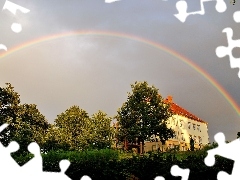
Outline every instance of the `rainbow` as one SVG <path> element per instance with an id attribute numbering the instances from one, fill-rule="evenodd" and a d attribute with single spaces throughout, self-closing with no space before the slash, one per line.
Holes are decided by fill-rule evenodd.
<path id="1" fill-rule="evenodd" d="M 33 40 L 17 46 L 5 52 L 0 54 L 0 59 L 5 57 L 11 54 L 36 44 L 53 40 L 60 38 L 74 36 L 87 35 L 104 36 L 116 37 L 120 38 L 124 38 L 136 41 L 161 50 L 175 57 L 183 62 L 192 68 L 200 74 L 208 81 L 209 81 L 211 85 L 215 87 L 220 94 L 225 98 L 230 105 L 236 112 L 240 117 L 240 108 L 236 102 L 221 85 L 211 76 L 205 71 L 193 62 L 179 53 L 176 52 L 162 45 L 151 40 L 150 40 L 140 37 L 134 35 L 116 32 L 108 31 L 93 31 L 89 30 L 91 31 L 75 31 L 67 32 L 45 36 Z"/>

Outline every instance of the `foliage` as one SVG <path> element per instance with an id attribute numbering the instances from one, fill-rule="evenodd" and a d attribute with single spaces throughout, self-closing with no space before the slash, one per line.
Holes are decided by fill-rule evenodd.
<path id="1" fill-rule="evenodd" d="M 46 133 L 44 136 L 43 144 L 42 144 L 41 148 L 42 152 L 47 153 L 45 152 L 53 151 L 57 151 L 66 150 L 64 151 L 70 150 L 70 145 L 66 142 L 65 142 L 60 138 L 65 134 L 59 134 L 61 133 L 59 129 L 54 125 L 51 124 Z"/>
<path id="2" fill-rule="evenodd" d="M 102 111 L 98 111 L 98 112 L 89 117 L 87 112 L 84 110 L 79 108 L 79 106 L 72 106 L 63 113 L 60 114 L 55 121 L 55 128 L 48 136 L 48 140 L 57 142 L 57 144 L 65 145 L 65 147 L 69 146 L 71 150 L 76 150 L 95 149 L 95 148 L 99 149 L 103 148 L 110 147 L 112 142 L 112 135 L 113 131 L 110 126 L 111 118 L 106 116 L 108 115 Z M 54 137 L 56 138 L 50 138 Z"/>
<path id="3" fill-rule="evenodd" d="M 55 123 L 56 128 L 55 130 L 57 138 L 60 143 L 64 143 L 70 145 L 71 149 L 80 150 L 86 148 L 88 144 L 87 139 L 89 138 L 87 137 L 89 134 L 88 130 L 89 124 L 89 117 L 86 111 L 82 109 L 79 108 L 79 106 L 72 106 L 64 112 L 59 115 L 57 115 L 57 120 L 56 118 Z"/>
<path id="4" fill-rule="evenodd" d="M 1 134 L 1 143 L 2 143 L 6 146 L 10 141 L 14 135 L 16 129 L 14 125 L 15 122 L 16 124 L 18 113 L 18 109 L 20 101 L 20 96 L 16 91 L 15 93 L 14 89 L 10 83 L 6 83 L 6 87 L 4 88 L 0 87 L 0 123 L 2 124 L 7 122 L 10 123 L 7 129 L 4 130 Z"/>
<path id="5" fill-rule="evenodd" d="M 150 87 L 146 81 L 144 82 L 137 82 L 131 85 L 132 93 L 128 93 L 128 97 L 127 100 L 118 111 L 116 117 L 120 125 L 120 128 L 117 136 L 122 142 L 126 137 L 129 142 L 135 142 L 136 138 L 143 141 L 149 138 L 153 135 L 159 136 L 160 140 L 163 142 L 172 137 L 173 137 L 173 130 L 167 128 L 166 122 L 168 118 L 172 116 L 171 111 L 169 108 L 169 104 L 165 102 L 161 96 L 158 92 L 158 89 L 153 86 Z"/>
<path id="6" fill-rule="evenodd" d="M 20 149 L 17 154 L 27 153 L 27 145 L 34 141 L 41 145 L 43 142 L 43 137 L 49 126 L 49 124 L 43 115 L 40 113 L 35 104 L 20 104 L 20 97 L 18 93 L 14 91 L 14 89 L 10 83 L 6 83 L 7 87 L 5 88 L 0 88 L 0 124 L 7 123 L 10 125 L 1 133 L 1 141 L 6 147 L 10 141 L 17 141 L 20 145 Z"/>
<path id="7" fill-rule="evenodd" d="M 113 129 L 110 125 L 112 119 L 109 117 L 107 117 L 107 114 L 101 111 L 96 112 L 98 113 L 93 114 L 91 118 L 90 119 L 91 126 L 89 128 L 89 132 L 90 132 L 92 136 L 87 136 L 89 137 L 88 142 L 89 145 L 90 143 L 90 147 L 94 149 L 96 148 L 98 149 L 102 149 L 107 147 L 111 147 L 112 142 L 113 138 Z"/>
<path id="8" fill-rule="evenodd" d="M 240 136 L 240 132 L 237 133 L 237 138 L 239 138 Z"/>
<path id="9" fill-rule="evenodd" d="M 15 123 L 16 130 L 15 134 L 12 140 L 17 141 L 20 145 L 20 151 L 17 152 L 20 153 L 24 151 L 27 151 L 27 146 L 32 142 L 36 142 L 41 146 L 43 145 L 44 139 L 44 135 L 47 131 L 50 125 L 42 114 L 40 113 L 35 104 L 22 104 L 24 105 L 19 105 L 19 111 L 18 120 L 16 124 Z"/>
<path id="10" fill-rule="evenodd" d="M 218 171 L 225 171 L 230 174 L 233 167 L 233 162 L 222 157 L 216 156 L 216 164 L 212 167 L 207 167 L 204 163 L 204 159 L 207 154 L 206 150 L 160 153 L 156 152 L 152 152 L 148 154 L 140 155 L 132 155 L 110 149 L 101 149 L 103 150 L 79 151 L 51 151 L 46 154 L 42 154 L 43 160 L 43 171 L 52 171 L 59 172 L 59 162 L 63 159 L 67 159 L 72 163 L 66 173 L 72 180 L 79 180 L 84 175 L 89 175 L 93 179 L 108 179 L 121 180 L 128 179 L 132 176 L 136 177 L 140 180 L 153 179 L 157 176 L 162 176 L 166 179 L 179 179 L 179 177 L 173 177 L 170 173 L 171 166 L 175 164 L 183 168 L 187 168 L 191 169 L 189 179 L 200 180 L 204 179 L 209 180 L 216 179 Z M 20 164 L 25 164 L 33 156 L 29 155 L 16 157 L 16 161 Z"/>

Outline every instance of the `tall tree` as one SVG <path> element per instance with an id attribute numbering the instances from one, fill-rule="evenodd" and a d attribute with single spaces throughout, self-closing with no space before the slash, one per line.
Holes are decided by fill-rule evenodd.
<path id="1" fill-rule="evenodd" d="M 70 143 L 67 143 L 69 142 L 65 140 L 68 138 L 68 134 L 62 134 L 63 130 L 55 126 L 57 125 L 54 124 L 50 124 L 50 126 L 47 131 L 45 135 L 42 137 L 44 138 L 43 143 L 41 147 L 42 151 L 44 152 L 48 152 L 52 150 L 55 151 L 62 151 L 60 150 L 69 151 L 71 148 Z"/>
<path id="2" fill-rule="evenodd" d="M 87 112 L 84 110 L 79 108 L 79 106 L 72 106 L 63 113 L 60 114 L 55 121 L 55 127 L 53 133 L 56 138 L 47 138 L 54 142 L 59 142 L 57 143 L 61 148 L 61 149 L 65 148 L 65 150 L 68 146 L 73 150 L 82 150 L 90 148 L 94 148 L 99 149 L 110 147 L 112 142 L 112 134 L 113 130 L 110 126 L 111 118 L 107 116 L 107 114 L 101 111 L 98 112 L 89 117 Z"/>
<path id="3" fill-rule="evenodd" d="M 6 83 L 6 87 L 4 88 L 0 87 L 0 124 L 7 123 L 10 125 L 2 132 L 1 133 L 1 144 L 2 142 L 5 146 L 8 145 L 14 135 L 16 131 L 16 126 L 15 128 L 14 123 L 16 123 L 18 118 L 19 107 L 20 101 L 20 96 L 16 91 L 15 93 L 14 88 L 10 83 Z"/>
<path id="4" fill-rule="evenodd" d="M 79 150 L 86 148 L 88 145 L 87 141 L 89 133 L 87 129 L 88 126 L 89 128 L 89 122 L 90 124 L 88 113 L 84 110 L 79 108 L 79 106 L 72 106 L 64 112 L 59 115 L 57 115 L 57 119 L 55 121 L 56 131 L 58 131 L 58 138 L 61 143 L 67 144 L 72 148 L 70 149 Z"/>
<path id="5" fill-rule="evenodd" d="M 37 142 L 40 146 L 41 147 L 44 141 L 44 136 L 50 126 L 50 125 L 46 119 L 40 112 L 35 104 L 23 104 L 19 106 L 18 121 L 13 125 L 17 128 L 15 134 L 12 139 L 18 142 L 22 151 L 27 151 L 27 146 L 32 142 Z"/>
<path id="6" fill-rule="evenodd" d="M 167 128 L 166 122 L 172 115 L 168 102 L 164 102 L 163 98 L 158 94 L 158 89 L 153 86 L 149 86 L 145 80 L 144 82 L 137 82 L 131 85 L 132 93 L 128 93 L 128 97 L 127 100 L 118 111 L 116 117 L 119 122 L 120 127 L 119 129 L 118 136 L 122 142 L 125 138 L 129 142 L 135 142 L 136 138 L 139 145 L 141 141 L 144 145 L 145 140 L 150 138 L 152 135 L 159 136 L 160 140 L 164 142 L 168 139 L 173 137 L 173 130 Z"/>
<path id="7" fill-rule="evenodd" d="M 35 141 L 41 145 L 43 135 L 44 135 L 49 125 L 49 124 L 43 115 L 40 113 L 35 104 L 20 104 L 20 95 L 16 92 L 15 92 L 13 87 L 10 83 L 6 83 L 6 87 L 4 88 L 0 87 L 0 124 L 7 123 L 10 125 L 1 133 L 1 143 L 6 146 L 8 145 L 10 141 L 16 141 L 20 144 L 20 149 L 17 153 L 23 153 L 28 151 L 27 148 L 28 144 Z"/>
<path id="8" fill-rule="evenodd" d="M 91 118 L 90 119 L 90 125 L 89 129 L 92 136 L 89 136 L 89 144 L 91 144 L 92 148 L 95 148 L 100 149 L 110 147 L 112 143 L 113 135 L 113 129 L 114 128 L 110 127 L 111 119 L 112 121 L 111 117 L 108 117 L 107 114 L 101 111 L 96 112 L 98 113 L 93 114 Z"/>

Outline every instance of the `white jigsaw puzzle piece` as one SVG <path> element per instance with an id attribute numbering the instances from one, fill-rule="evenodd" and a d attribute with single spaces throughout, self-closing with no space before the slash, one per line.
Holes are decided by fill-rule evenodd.
<path id="1" fill-rule="evenodd" d="M 190 172 L 190 170 L 188 169 L 183 169 L 181 168 L 177 165 L 173 165 L 171 168 L 170 173 L 171 171 L 172 176 L 180 176 L 182 177 L 181 180 L 188 180 Z M 161 176 L 157 176 L 154 180 L 165 180 L 165 178 Z"/>
<path id="2" fill-rule="evenodd" d="M 236 23 L 240 23 L 240 11 L 236 11 L 235 13 L 234 11 L 233 18 Z"/>
<path id="3" fill-rule="evenodd" d="M 180 20 L 181 22 L 185 22 L 187 17 L 190 15 L 194 15 L 197 14 L 201 15 L 205 14 L 204 4 L 202 3 L 210 1 L 216 1 L 216 4 L 215 9 L 220 13 L 224 12 L 225 10 L 226 12 L 227 7 L 225 2 L 223 1 L 225 0 L 200 0 L 200 2 L 201 6 L 200 11 L 191 12 L 187 12 L 187 7 L 188 9 L 187 2 L 185 0 L 181 0 L 176 3 L 176 9 L 178 10 L 178 14 L 174 14 L 174 16 Z"/>
<path id="4" fill-rule="evenodd" d="M 116 2 L 121 0 L 105 0 L 105 3 L 111 3 Z"/>
<path id="5" fill-rule="evenodd" d="M 6 9 L 8 10 L 15 15 L 16 15 L 16 11 L 19 10 L 23 13 L 27 13 L 31 11 L 30 10 L 21 6 L 18 5 L 7 0 L 6 1 L 3 7 L 3 10 Z"/>
<path id="6" fill-rule="evenodd" d="M 229 57 L 230 63 L 230 67 L 233 68 L 239 68 L 238 76 L 240 79 L 240 58 L 234 58 L 232 54 L 232 52 L 233 48 L 240 47 L 240 39 L 234 40 L 232 39 L 233 35 L 233 31 L 232 28 L 228 27 L 222 30 L 224 31 L 221 32 L 225 32 L 227 37 L 228 47 L 222 46 L 217 47 L 216 50 L 216 55 L 220 58 L 224 57 L 228 55 Z M 236 11 L 233 15 L 233 19 L 238 23 L 240 22 L 240 11 Z"/>
<path id="7" fill-rule="evenodd" d="M 5 148 L 1 142 L 0 145 L 0 168 L 1 170 L 0 179 L 3 179 L 7 177 L 7 178 L 12 179 L 16 179 L 16 174 L 19 174 L 20 170 L 20 167 L 18 163 L 12 158 L 11 153 L 15 152 L 19 149 L 19 145 L 17 142 L 13 141 L 6 147 Z M 0 132 L 2 132 L 8 125 L 9 124 L 4 124 L 0 126 Z"/>
<path id="8" fill-rule="evenodd" d="M 174 176 L 180 176 L 183 178 L 180 180 L 188 180 L 190 171 L 189 169 L 183 169 L 176 165 L 173 165 L 171 169 L 171 174 Z"/>
<path id="9" fill-rule="evenodd" d="M 218 147 L 207 151 L 208 154 L 204 161 L 207 166 L 213 166 L 215 163 L 215 155 L 218 155 L 234 161 L 233 170 L 232 168 L 232 173 L 230 176 L 228 173 L 221 171 L 218 173 L 217 178 L 219 180 L 235 180 L 239 179 L 240 175 L 240 170 L 239 172 L 240 166 L 240 157 L 238 156 L 240 148 L 240 139 L 237 139 L 229 143 L 225 143 L 225 138 L 224 134 L 220 132 L 221 133 L 217 133 L 214 137 L 215 141 L 218 143 Z"/>
<path id="10" fill-rule="evenodd" d="M 154 180 L 165 180 L 165 178 L 161 176 L 157 176 L 157 178 L 156 176 Z"/>
<path id="11" fill-rule="evenodd" d="M 32 172 L 30 173 L 34 174 L 40 173 L 44 170 L 42 170 L 43 165 L 42 158 L 39 145 L 35 142 L 31 142 L 33 143 L 30 143 L 28 147 L 28 151 L 34 155 L 34 157 L 21 167 L 21 171 L 22 171 L 26 173 Z"/>
<path id="12" fill-rule="evenodd" d="M 232 54 L 232 52 L 233 48 L 238 47 L 240 47 L 240 39 L 236 40 L 232 40 L 233 32 L 232 28 L 226 27 L 228 28 L 223 29 L 222 33 L 223 32 L 225 32 L 227 36 L 228 46 L 229 47 L 220 46 L 216 48 L 216 55 L 220 58 L 221 58 L 228 55 L 229 57 L 230 63 L 230 67 L 233 68 L 240 68 L 240 58 L 234 58 Z M 240 79 L 240 72 L 238 75 Z"/>
<path id="13" fill-rule="evenodd" d="M 88 176 L 84 175 L 81 179 L 82 180 L 93 180 Z"/>
<path id="14" fill-rule="evenodd" d="M 7 0 L 6 1 L 2 9 L 3 10 L 7 9 L 8 10 L 15 15 L 16 15 L 16 11 L 18 10 L 22 12 L 22 13 L 26 13 L 30 12 L 30 10 L 21 6 L 18 5 Z M 18 33 L 22 31 L 22 25 L 18 23 L 13 23 L 11 26 L 12 31 L 16 33 Z"/>
<path id="15" fill-rule="evenodd" d="M 60 180 L 71 180 L 65 173 L 69 166 L 70 166 L 70 162 L 67 160 L 61 160 L 59 164 L 60 170 L 62 171 L 58 172 L 43 172 L 43 165 L 42 158 L 39 145 L 35 142 L 30 143 L 28 147 L 29 152 L 33 154 L 34 156 L 32 159 L 22 166 L 21 166 L 11 157 L 11 153 L 15 152 L 19 149 L 19 145 L 17 142 L 13 141 L 7 146 L 9 147 L 4 147 L 2 143 L 0 143 L 0 167 L 1 171 L 0 175 L 0 179 L 8 179 L 29 180 L 38 179 L 51 180 L 55 179 Z M 4 124 L 0 126 L 0 132 L 2 132 L 8 125 L 9 124 Z M 85 175 L 80 179 L 83 180 L 91 180 L 91 178 L 90 177 Z"/>
<path id="16" fill-rule="evenodd" d="M 7 47 L 3 44 L 0 44 L 0 49 L 2 49 L 6 51 L 7 51 Z"/>

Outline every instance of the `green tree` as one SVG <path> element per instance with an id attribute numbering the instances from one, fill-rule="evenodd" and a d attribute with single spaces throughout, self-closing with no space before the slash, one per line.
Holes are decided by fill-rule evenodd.
<path id="1" fill-rule="evenodd" d="M 168 139 L 173 137 L 173 130 L 166 127 L 166 122 L 172 115 L 168 102 L 164 102 L 163 98 L 158 94 L 158 89 L 153 86 L 149 86 L 145 80 L 144 82 L 137 82 L 131 85 L 132 93 L 128 93 L 128 97 L 127 100 L 118 111 L 116 118 L 118 121 L 120 126 L 118 134 L 118 138 L 122 141 L 126 138 L 130 142 L 135 142 L 137 138 L 138 144 L 142 141 L 143 145 L 145 140 L 150 138 L 152 135 L 159 136 L 160 140 L 164 142 Z"/>
<path id="2" fill-rule="evenodd" d="M 57 134 L 57 138 L 61 144 L 67 144 L 74 150 L 80 150 L 85 149 L 88 145 L 87 138 L 88 140 L 90 132 L 88 129 L 90 121 L 89 118 L 88 113 L 84 110 L 79 108 L 79 106 L 72 106 L 64 112 L 59 115 L 57 115 L 57 119 L 55 121 L 56 130 Z"/>
<path id="3" fill-rule="evenodd" d="M 18 110 L 19 108 L 18 117 L 16 123 L 13 124 L 16 129 L 15 133 L 11 140 L 13 140 L 17 141 L 20 145 L 20 149 L 19 153 L 28 151 L 27 149 L 28 145 L 32 142 L 37 142 L 40 146 L 40 148 L 43 144 L 44 140 L 44 136 L 50 126 L 50 125 L 46 119 L 40 112 L 35 104 L 23 104 L 19 106 Z"/>
<path id="4" fill-rule="evenodd" d="M 62 151 L 60 150 L 69 151 L 71 149 L 70 145 L 71 144 L 66 142 L 68 141 L 63 141 L 67 139 L 68 138 L 63 136 L 69 136 L 66 134 L 61 133 L 62 129 L 60 129 L 54 124 L 50 124 L 50 126 L 47 131 L 43 138 L 44 138 L 43 143 L 41 147 L 41 148 L 43 152 L 56 151 Z"/>
<path id="5" fill-rule="evenodd" d="M 20 96 L 17 92 L 14 91 L 14 88 L 10 83 L 6 83 L 6 87 L 4 88 L 0 87 L 0 122 L 1 126 L 3 123 L 7 123 L 10 125 L 2 132 L 1 133 L 1 143 L 3 143 L 3 145 L 7 146 L 13 137 L 16 131 L 15 125 L 13 124 L 17 122 L 18 112 L 19 112 Z"/>
<path id="6" fill-rule="evenodd" d="M 90 137 L 88 141 L 89 143 L 92 147 L 93 148 L 101 149 L 109 147 L 112 145 L 113 135 L 113 129 L 114 128 L 110 127 L 111 119 L 112 121 L 111 117 L 108 117 L 107 114 L 101 111 L 96 112 L 98 113 L 93 114 L 91 118 L 90 119 L 90 125 L 89 129 L 92 136 L 87 136 Z"/>
<path id="7" fill-rule="evenodd" d="M 57 145 L 54 147 L 50 147 L 48 144 L 48 148 L 56 148 L 57 146 L 61 149 L 65 149 L 69 148 L 73 150 L 82 150 L 92 148 L 100 149 L 110 147 L 112 142 L 112 135 L 113 131 L 110 126 L 111 118 L 107 116 L 107 114 L 101 111 L 98 112 L 89 117 L 87 112 L 84 110 L 79 108 L 79 106 L 72 106 L 63 113 L 57 116 L 54 126 L 53 130 L 50 132 L 46 141 L 55 143 Z"/>
<path id="8" fill-rule="evenodd" d="M 31 142 L 35 141 L 41 145 L 43 137 L 49 125 L 49 124 L 43 115 L 40 113 L 35 104 L 20 104 L 20 95 L 16 92 L 15 92 L 13 87 L 10 83 L 6 83 L 6 88 L 0 88 L 0 124 L 7 123 L 10 125 L 1 133 L 1 143 L 6 146 L 8 145 L 10 141 L 16 141 L 20 144 L 20 149 L 17 154 L 24 153 L 28 152 L 27 147 Z"/>

